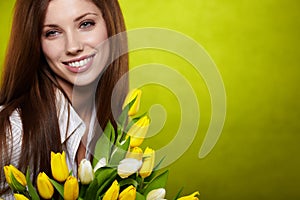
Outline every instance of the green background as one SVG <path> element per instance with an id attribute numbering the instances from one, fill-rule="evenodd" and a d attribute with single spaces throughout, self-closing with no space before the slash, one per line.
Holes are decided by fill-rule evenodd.
<path id="1" fill-rule="evenodd" d="M 227 113 L 223 132 L 217 144 L 208 156 L 203 159 L 197 157 L 210 120 L 211 108 L 209 94 L 200 76 L 194 74 L 187 70 L 185 61 L 173 55 L 153 50 L 135 52 L 130 55 L 131 68 L 150 62 L 162 63 L 172 67 L 188 78 L 198 98 L 201 109 L 201 119 L 197 135 L 188 150 L 175 162 L 169 167 L 170 173 L 166 196 L 171 199 L 180 188 L 184 186 L 183 194 L 187 194 L 197 190 L 201 193 L 200 199 L 212 200 L 223 199 L 300 199 L 300 129 L 299 76 L 300 38 L 300 2 L 296 0 L 254 0 L 250 1 L 242 0 L 191 0 L 187 1 L 179 0 L 154 0 L 150 1 L 142 0 L 120 0 L 124 13 L 128 29 L 147 27 L 159 27 L 173 29 L 191 37 L 204 47 L 217 65 L 224 82 L 227 98 Z M 142 110 L 149 109 L 153 103 L 160 104 L 164 107 L 167 116 L 164 127 L 161 132 L 144 143 L 157 149 L 167 144 L 169 140 L 173 138 L 180 120 L 180 110 L 176 96 L 165 88 L 154 85 L 148 85 L 143 88 L 144 92 Z M 9 33 L 13 1 L 0 1 L 0 25 L 0 60 L 2 64 Z"/>

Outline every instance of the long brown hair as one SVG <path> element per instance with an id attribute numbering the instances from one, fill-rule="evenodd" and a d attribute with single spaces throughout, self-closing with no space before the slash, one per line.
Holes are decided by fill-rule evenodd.
<path id="1" fill-rule="evenodd" d="M 50 162 L 50 151 L 58 152 L 62 150 L 60 139 L 59 127 L 55 103 L 55 88 L 59 87 L 44 57 L 41 47 L 41 41 L 40 41 L 42 26 L 45 16 L 46 10 L 50 0 L 17 0 L 14 9 L 14 16 L 9 44 L 5 61 L 0 88 L 0 105 L 4 106 L 0 113 L 0 183 L 4 184 L 3 165 L 9 164 L 12 155 L 8 140 L 13 140 L 9 118 L 14 110 L 19 112 L 23 124 L 22 147 L 21 157 L 17 167 L 24 172 L 27 166 L 30 166 L 35 178 L 39 170 L 51 175 Z M 111 96 L 115 86 L 118 81 L 128 70 L 128 55 L 124 54 L 114 60 L 102 75 L 98 84 L 96 95 L 97 117 L 102 128 L 106 124 L 108 120 L 114 121 L 112 113 L 111 102 Z M 105 20 L 109 37 L 125 31 L 124 19 L 117 0 L 91 0 L 101 11 Z M 128 85 L 126 77 L 119 88 L 116 102 L 121 102 L 118 106 L 121 110 L 121 104 L 127 92 Z M 118 47 L 121 52 L 126 52 L 127 46 L 127 41 L 126 37 L 122 37 L 119 42 Z M 0 194 L 5 193 L 4 189 Z"/>

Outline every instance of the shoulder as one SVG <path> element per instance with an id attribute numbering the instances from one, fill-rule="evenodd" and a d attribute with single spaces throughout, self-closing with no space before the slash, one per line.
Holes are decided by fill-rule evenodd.
<path id="1" fill-rule="evenodd" d="M 10 127 L 7 128 L 5 133 L 6 135 L 6 143 L 8 147 L 8 151 L 6 155 L 7 155 L 10 161 L 10 163 L 14 165 L 15 166 L 17 166 L 20 158 L 22 149 L 23 129 L 22 122 L 19 111 L 16 108 L 9 117 Z M 3 108 L 3 106 L 0 106 L 0 112 Z"/>
<path id="2" fill-rule="evenodd" d="M 22 122 L 19 111 L 18 109 L 17 109 L 13 111 L 9 118 L 10 123 L 12 130 L 12 132 L 19 131 L 17 132 L 22 131 Z M 2 111 L 4 107 L 0 105 L 0 111 Z"/>
<path id="3" fill-rule="evenodd" d="M 21 151 L 22 140 L 23 132 L 23 127 L 22 122 L 19 111 L 17 109 L 13 111 L 9 118 L 10 126 L 7 130 L 6 128 L 6 133 L 7 143 L 9 148 L 13 153 Z M 0 106 L 0 112 L 3 108 L 3 106 Z"/>

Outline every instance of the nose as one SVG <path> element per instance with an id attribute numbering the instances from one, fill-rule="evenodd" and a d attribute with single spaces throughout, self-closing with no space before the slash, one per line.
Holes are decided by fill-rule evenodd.
<path id="1" fill-rule="evenodd" d="M 83 45 L 81 41 L 80 40 L 80 39 L 76 33 L 69 33 L 67 34 L 66 35 L 66 44 L 65 42 L 66 48 L 65 46 L 66 54 L 69 55 L 75 55 L 81 52 L 82 50 L 83 52 Z"/>

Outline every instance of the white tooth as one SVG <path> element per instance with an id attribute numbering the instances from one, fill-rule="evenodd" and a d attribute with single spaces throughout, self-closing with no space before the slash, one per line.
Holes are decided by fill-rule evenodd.
<path id="1" fill-rule="evenodd" d="M 83 65 L 86 65 L 87 64 L 87 60 L 86 58 L 83 62 Z"/>
<path id="2" fill-rule="evenodd" d="M 83 66 L 84 63 L 81 59 L 80 64 L 80 66 Z"/>
<path id="3" fill-rule="evenodd" d="M 75 65 L 72 61 L 72 63 L 70 63 L 70 66 L 75 67 Z"/>
<path id="4" fill-rule="evenodd" d="M 79 67 L 80 65 L 80 64 L 77 60 L 75 63 L 75 67 Z"/>

